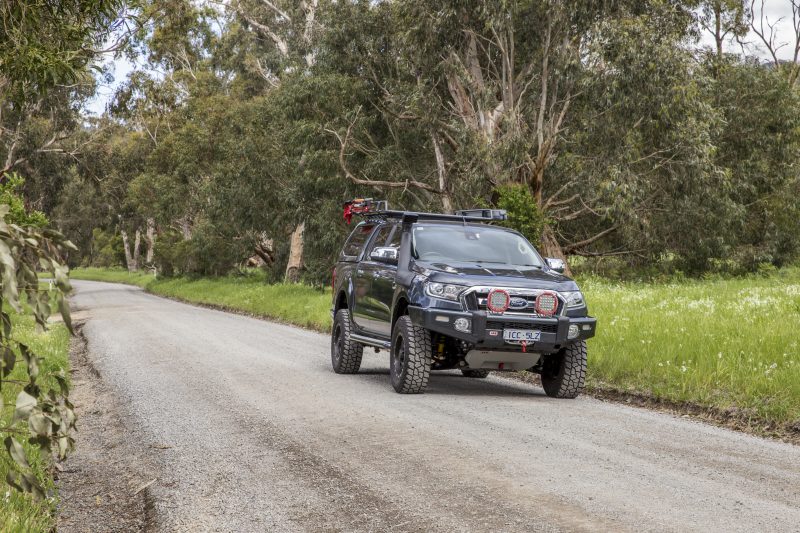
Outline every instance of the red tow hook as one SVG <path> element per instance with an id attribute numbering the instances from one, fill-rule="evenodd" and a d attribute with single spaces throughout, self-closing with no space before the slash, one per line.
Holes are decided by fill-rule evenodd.
<path id="1" fill-rule="evenodd" d="M 527 353 L 527 343 L 526 341 L 522 341 L 521 346 L 522 344 L 522 351 L 523 353 Z"/>

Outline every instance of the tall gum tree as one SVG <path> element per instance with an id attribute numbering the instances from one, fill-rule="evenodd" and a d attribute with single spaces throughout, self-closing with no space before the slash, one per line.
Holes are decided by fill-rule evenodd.
<path id="1" fill-rule="evenodd" d="M 433 117 L 433 135 L 446 141 L 447 153 L 437 156 L 437 162 L 449 158 L 461 184 L 470 175 L 483 175 L 484 189 L 491 198 L 499 185 L 520 184 L 528 188 L 537 207 L 553 223 L 574 218 L 591 210 L 569 190 L 570 185 L 555 187 L 548 185 L 548 171 L 558 154 L 567 118 L 579 85 L 583 44 L 597 23 L 616 8 L 611 1 L 578 3 L 537 1 L 483 1 L 468 5 L 458 2 L 444 2 L 435 12 L 422 0 L 407 0 L 394 3 L 401 30 L 401 60 L 407 69 L 423 74 L 418 79 L 419 99 L 404 99 L 396 95 L 388 99 L 397 102 L 429 102 L 427 109 L 408 107 L 396 114 Z M 615 230 L 612 226 L 578 242 L 564 243 L 559 241 L 548 224 L 543 231 L 542 247 L 547 255 L 564 258 L 564 251 L 585 246 Z"/>
<path id="2" fill-rule="evenodd" d="M 238 0 L 231 4 L 233 9 L 243 21 L 246 28 L 250 29 L 256 36 L 261 45 L 257 48 L 263 51 L 263 58 L 258 52 L 252 63 L 271 89 L 277 87 L 281 82 L 281 75 L 299 70 L 310 70 L 316 65 L 317 39 L 319 34 L 323 29 L 317 13 L 321 9 L 320 0 L 303 0 L 299 2 L 275 0 Z M 303 266 L 303 259 L 305 220 L 300 219 L 296 224 L 290 235 L 290 249 L 285 274 L 286 281 L 298 283 Z M 257 244 L 256 249 L 271 248 L 270 238 L 264 238 Z"/>

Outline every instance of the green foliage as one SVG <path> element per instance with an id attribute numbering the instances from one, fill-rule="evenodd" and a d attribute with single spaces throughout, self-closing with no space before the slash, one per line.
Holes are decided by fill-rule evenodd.
<path id="1" fill-rule="evenodd" d="M 522 234 L 532 243 L 540 242 L 544 224 L 544 218 L 528 187 L 521 185 L 507 185 L 498 187 L 497 191 L 498 197 L 496 204 L 498 208 L 507 210 L 508 220 L 501 224 L 514 229 Z"/>
<path id="2" fill-rule="evenodd" d="M 16 0 L 0 3 L 0 77 L 11 84 L 12 92 L 43 92 L 59 83 L 72 83 L 80 78 L 86 65 L 94 55 L 93 46 L 102 42 L 103 36 L 107 34 L 121 4 L 120 0 L 72 0 L 59 2 L 57 6 L 38 0 Z"/>
<path id="3" fill-rule="evenodd" d="M 155 263 L 161 272 L 166 276 L 177 275 L 195 275 L 218 276 L 223 275 L 231 271 L 237 263 L 234 258 L 246 257 L 251 248 L 247 245 L 251 243 L 229 238 L 207 223 L 201 223 L 196 226 L 191 239 L 184 240 L 175 233 L 168 233 L 162 236 L 156 244 L 155 253 Z"/>
<path id="4" fill-rule="evenodd" d="M 151 220 L 156 234 L 155 264 L 166 274 L 223 274 L 244 264 L 261 238 L 272 239 L 274 260 L 267 268 L 274 280 L 282 277 L 288 257 L 289 236 L 300 223 L 306 224 L 303 281 L 320 285 L 328 282 L 330 268 L 348 228 L 340 220 L 340 202 L 357 196 L 387 198 L 393 207 L 436 211 L 501 201 L 511 206 L 513 225 L 535 241 L 546 225 L 566 255 L 614 256 L 625 272 L 670 273 L 753 272 L 764 262 L 786 266 L 800 254 L 799 208 L 798 92 L 782 71 L 746 59 L 710 52 L 688 44 L 704 26 L 711 28 L 720 9 L 721 31 L 739 36 L 744 18 L 741 2 L 621 2 L 552 3 L 540 1 L 441 2 L 435 10 L 426 0 L 321 2 L 306 33 L 308 3 L 277 0 L 271 4 L 289 16 L 277 16 L 270 4 L 255 0 L 233 2 L 222 25 L 211 9 L 190 0 L 151 0 L 143 7 L 148 22 L 136 36 L 137 49 L 147 56 L 147 67 L 132 74 L 117 94 L 109 114 L 80 132 L 81 163 L 62 173 L 48 172 L 60 202 L 56 210 L 44 209 L 82 249 L 68 258 L 71 264 L 112 264 L 111 253 L 97 263 L 92 230 L 100 227 L 107 235 L 144 233 Z M 39 177 L 25 186 L 29 197 L 44 197 Z"/>
<path id="5" fill-rule="evenodd" d="M 21 226 L 33 226 L 38 228 L 42 228 L 50 224 L 45 214 L 36 210 L 27 210 L 24 203 L 21 193 L 21 189 L 25 181 L 19 174 L 12 172 L 4 175 L 0 180 L 0 204 L 7 205 L 9 210 L 5 217 L 7 222 Z"/>
<path id="6" fill-rule="evenodd" d="M 117 267 L 123 265 L 125 260 L 122 238 L 117 234 L 112 234 L 99 228 L 94 228 L 92 236 L 92 253 L 87 262 L 92 266 L 103 267 Z"/>
<path id="7" fill-rule="evenodd" d="M 8 306 L 19 314 L 31 315 L 39 327 L 46 328 L 52 307 L 59 311 L 67 328 L 71 330 L 71 324 L 66 296 L 70 289 L 67 267 L 61 263 L 61 254 L 75 247 L 60 234 L 52 230 L 18 226 L 5 221 L 10 212 L 8 205 L 0 204 L 0 286 L 3 292 L 0 301 L 0 392 L 12 387 L 16 395 L 15 407 L 10 422 L 0 426 L 0 435 L 4 436 L 4 445 L 15 466 L 8 474 L 6 479 L 10 485 L 20 491 L 32 493 L 36 500 L 46 497 L 42 484 L 36 476 L 29 460 L 30 450 L 22 446 L 25 441 L 48 452 L 53 449 L 62 460 L 71 449 L 73 442 L 70 432 L 75 426 L 75 417 L 72 406 L 68 399 L 68 383 L 64 368 L 47 375 L 42 373 L 44 360 L 13 334 L 12 315 L 6 310 Z M 53 279 L 53 291 L 40 289 L 36 270 L 48 271 Z M 19 363 L 27 369 L 23 380 L 9 377 Z"/>
<path id="8" fill-rule="evenodd" d="M 29 494 L 3 489 L 3 503 L 0 507 L 0 531 L 9 532 L 41 532 L 52 531 L 55 526 L 56 499 L 50 497 L 55 489 L 52 473 L 52 458 L 50 453 L 24 439 L 20 440 L 31 468 L 30 472 L 40 483 L 48 497 L 44 500 L 34 501 Z M 69 332 L 62 324 L 54 324 L 46 331 L 41 331 L 32 317 L 19 315 L 12 311 L 9 314 L 13 323 L 13 337 L 27 346 L 33 353 L 40 354 L 38 383 L 44 388 L 60 388 L 55 376 L 69 368 Z M 4 385 L 0 391 L 0 400 L 6 408 L 0 411 L 0 427 L 5 427 L 11 424 L 19 390 L 18 386 Z M 0 478 L 5 480 L 8 474 L 16 470 L 17 466 L 12 457 L 4 451 L 0 456 Z M 28 372 L 25 365 L 18 363 L 8 376 L 8 380 L 16 380 L 24 383 L 28 378 Z M 16 350 L 17 361 L 22 361 L 22 354 Z"/>
<path id="9" fill-rule="evenodd" d="M 760 263 L 769 262 L 779 266 L 789 263 L 800 254 L 800 234 L 797 230 L 800 217 L 800 204 L 797 200 L 800 189 L 800 92 L 788 83 L 783 74 L 754 62 L 730 61 L 719 66 L 717 79 L 714 85 L 716 105 L 723 115 L 726 125 L 720 132 L 716 140 L 716 161 L 731 177 L 731 195 L 740 207 L 740 213 L 733 226 L 735 234 L 730 241 L 729 255 L 746 270 L 754 271 Z"/>

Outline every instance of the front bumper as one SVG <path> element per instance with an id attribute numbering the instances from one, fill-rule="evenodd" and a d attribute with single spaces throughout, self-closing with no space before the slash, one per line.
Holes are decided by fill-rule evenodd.
<path id="1" fill-rule="evenodd" d="M 503 329 L 533 329 L 541 331 L 540 340 L 525 347 L 528 352 L 554 352 L 569 344 L 594 337 L 597 320 L 593 317 L 572 317 L 562 316 L 546 318 L 522 316 L 510 313 L 495 314 L 484 311 L 457 311 L 409 306 L 408 312 L 412 322 L 420 327 L 471 343 L 478 349 L 485 349 L 511 351 L 523 351 L 520 344 L 506 343 L 503 338 Z M 459 318 L 465 318 L 471 322 L 471 330 L 468 334 L 454 329 L 454 321 Z M 573 338 L 568 338 L 569 325 L 578 325 L 578 335 Z"/>

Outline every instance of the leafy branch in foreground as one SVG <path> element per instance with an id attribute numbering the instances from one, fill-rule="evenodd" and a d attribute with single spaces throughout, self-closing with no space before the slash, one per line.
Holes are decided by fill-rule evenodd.
<path id="1" fill-rule="evenodd" d="M 39 327 L 46 328 L 52 308 L 57 308 L 71 333 L 72 329 L 66 296 L 70 290 L 67 267 L 61 261 L 62 253 L 76 248 L 57 231 L 32 227 L 21 227 L 5 220 L 10 210 L 8 205 L 0 204 L 0 325 L 0 391 L 4 387 L 18 387 L 13 415 L 7 426 L 0 424 L 0 432 L 5 448 L 16 466 L 8 474 L 6 479 L 9 484 L 20 491 L 32 493 L 37 500 L 44 497 L 44 490 L 31 469 L 28 454 L 21 440 L 51 453 L 56 450 L 60 459 L 64 459 L 74 444 L 69 432 L 75 428 L 75 414 L 68 398 L 69 388 L 63 368 L 50 376 L 39 371 L 42 360 L 26 345 L 14 339 L 12 318 L 14 313 L 32 315 Z M 53 290 L 40 290 L 36 269 L 50 272 L 53 280 Z M 19 361 L 18 356 L 24 362 L 27 373 L 25 378 L 13 379 L 9 377 Z M 57 388 L 43 386 L 42 381 L 55 381 Z M 0 414 L 8 406 L 0 404 Z"/>

